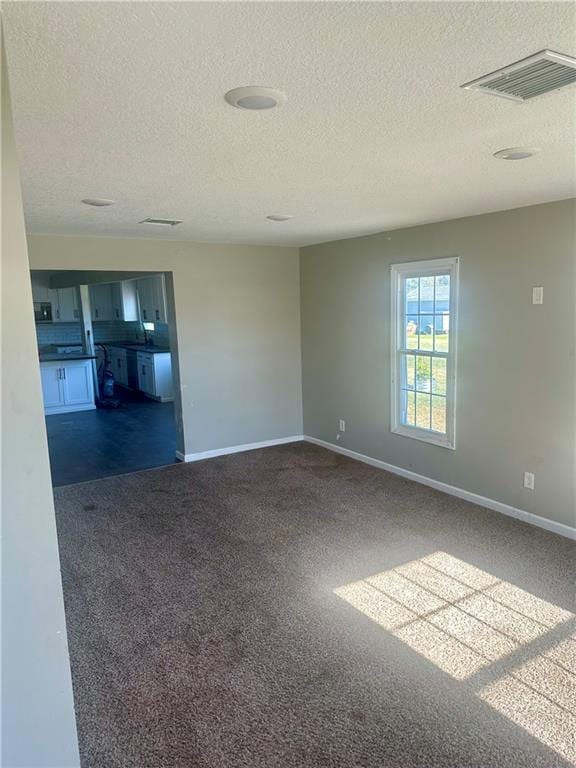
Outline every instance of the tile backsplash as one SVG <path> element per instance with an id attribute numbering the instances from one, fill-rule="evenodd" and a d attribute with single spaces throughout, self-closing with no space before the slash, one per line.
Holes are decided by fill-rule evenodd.
<path id="1" fill-rule="evenodd" d="M 103 343 L 117 341 L 136 341 L 137 334 L 141 325 L 137 322 L 109 321 L 93 321 L 94 341 Z"/>
<path id="2" fill-rule="evenodd" d="M 140 322 L 107 321 L 93 322 L 94 341 L 103 343 L 117 341 L 135 341 L 142 342 L 144 338 Z M 79 323 L 41 323 L 36 325 L 37 342 L 39 347 L 57 344 L 75 344 L 82 343 L 81 332 L 81 327 Z M 147 333 L 156 346 L 169 346 L 169 330 L 167 324 L 157 323 L 154 331 Z"/>
<path id="3" fill-rule="evenodd" d="M 81 332 L 79 323 L 42 323 L 36 325 L 36 331 L 38 346 L 41 347 L 53 344 L 70 344 L 81 343 Z"/>

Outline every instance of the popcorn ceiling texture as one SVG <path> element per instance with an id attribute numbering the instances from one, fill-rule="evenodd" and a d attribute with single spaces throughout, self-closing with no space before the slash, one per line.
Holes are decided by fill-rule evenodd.
<path id="1" fill-rule="evenodd" d="M 568 751 L 574 729 L 565 710 L 556 719 L 532 715 L 554 697 L 567 702 L 569 691 L 558 689 L 548 660 L 543 681 L 534 665 L 540 654 L 563 653 L 568 660 L 575 592 L 569 576 L 576 548 L 571 541 L 308 444 L 288 445 L 55 489 L 60 549 L 82 768 L 471 768 L 570 768 L 557 749 Z M 405 574 L 404 564 L 419 558 L 436 566 L 439 550 L 462 567 L 461 583 L 472 573 L 475 592 L 507 582 L 513 607 L 541 621 L 540 631 L 513 645 L 512 652 L 490 650 L 498 659 L 467 679 L 454 679 L 455 653 L 441 659 L 437 637 L 428 661 L 424 637 L 396 636 L 334 592 L 344 586 L 394 568 Z M 472 616 L 461 614 L 465 621 L 453 630 L 467 633 Z M 509 677 L 519 667 L 529 686 Z"/>
<path id="2" fill-rule="evenodd" d="M 560 2 L 210 3 L 84 3 L 4 2 L 2 13 L 13 93 L 14 118 L 29 233 L 100 235 L 254 244 L 302 245 L 566 198 L 573 195 L 574 90 L 564 90 L 524 104 L 459 89 L 463 83 L 547 47 L 574 56 L 574 5 Z M 279 109 L 257 114 L 232 108 L 223 99 L 228 89 L 249 84 L 269 85 L 285 91 L 289 101 Z M 492 152 L 515 145 L 541 147 L 541 154 L 521 163 L 497 162 Z M 183 224 L 166 230 L 137 224 L 147 216 L 182 218 Z M 95 195 L 116 199 L 118 204 L 105 210 L 82 206 L 80 199 Z M 295 216 L 280 225 L 265 219 L 276 212 Z"/>

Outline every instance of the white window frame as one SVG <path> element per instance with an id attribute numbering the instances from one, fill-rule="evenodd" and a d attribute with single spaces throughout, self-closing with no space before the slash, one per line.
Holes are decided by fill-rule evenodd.
<path id="1" fill-rule="evenodd" d="M 454 450 L 455 446 L 456 418 L 456 372 L 458 317 L 458 275 L 459 261 L 457 257 L 446 258 L 404 263 L 391 265 L 391 432 L 435 445 Z M 426 277 L 450 273 L 449 352 L 443 353 L 406 349 L 402 346 L 404 335 L 405 293 L 402 289 L 404 279 L 412 277 Z M 446 434 L 440 433 L 401 423 L 401 357 L 403 353 L 422 355 L 430 357 L 442 357 L 446 359 Z"/>

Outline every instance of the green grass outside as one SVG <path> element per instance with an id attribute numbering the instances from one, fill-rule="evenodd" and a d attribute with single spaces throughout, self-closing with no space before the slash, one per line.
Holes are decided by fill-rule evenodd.
<path id="1" fill-rule="evenodd" d="M 408 393 L 407 424 L 427 429 L 431 428 L 439 432 L 446 433 L 445 398 L 438 395 L 446 395 L 446 360 L 417 355 L 418 350 L 448 352 L 449 346 L 449 334 L 420 334 L 407 334 L 407 347 L 415 352 L 416 357 L 407 357 L 406 362 L 407 367 L 406 376 L 409 384 L 422 392 L 417 391 Z M 416 372 L 416 381 L 413 379 Z"/>

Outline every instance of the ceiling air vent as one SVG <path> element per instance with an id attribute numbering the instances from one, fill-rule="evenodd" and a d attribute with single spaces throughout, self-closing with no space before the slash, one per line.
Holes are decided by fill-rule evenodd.
<path id="1" fill-rule="evenodd" d="M 522 102 L 575 83 L 576 79 L 576 59 L 569 56 L 548 50 L 543 50 L 535 54 L 488 74 L 464 84 L 460 87 L 472 90 L 478 90 L 515 101 Z"/>
<path id="2" fill-rule="evenodd" d="M 182 220 L 176 220 L 156 218 L 147 218 L 139 222 L 141 224 L 149 224 L 163 226 L 174 226 L 182 223 Z"/>

